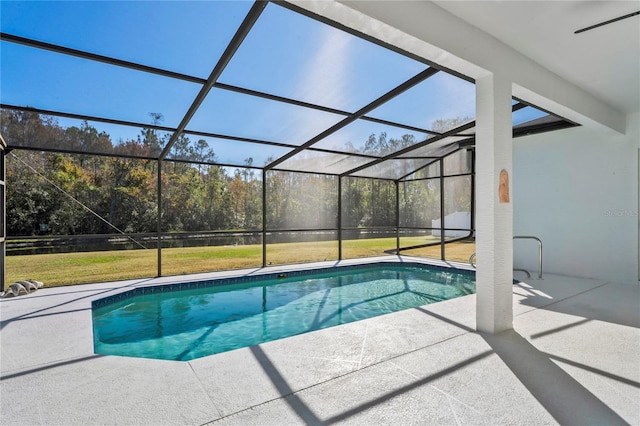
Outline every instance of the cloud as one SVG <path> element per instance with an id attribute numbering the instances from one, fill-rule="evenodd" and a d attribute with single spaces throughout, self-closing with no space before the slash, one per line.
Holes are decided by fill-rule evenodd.
<path id="1" fill-rule="evenodd" d="M 318 49 L 309 56 L 297 80 L 293 83 L 295 98 L 311 103 L 343 110 L 348 104 L 350 99 L 349 89 L 350 83 L 348 79 L 349 63 L 351 59 L 351 36 L 343 32 L 329 27 L 321 29 L 318 33 L 317 43 Z M 300 109 L 292 114 L 295 122 L 294 129 L 289 129 L 296 144 L 303 144 L 312 137 L 341 120 L 343 116 L 335 115 L 319 111 L 304 111 Z M 309 129 L 316 129 L 310 137 Z"/>
<path id="2" fill-rule="evenodd" d="M 346 33 L 327 26 L 319 32 L 318 49 L 308 60 L 304 67 L 300 77 L 295 84 L 296 92 L 299 98 L 309 102 L 340 109 L 344 109 L 349 103 L 349 90 L 350 86 L 349 75 L 349 64 L 352 59 L 351 36 Z"/>

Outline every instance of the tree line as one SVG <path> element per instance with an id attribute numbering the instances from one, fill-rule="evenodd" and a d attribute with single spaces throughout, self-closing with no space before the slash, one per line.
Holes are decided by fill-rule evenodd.
<path id="1" fill-rule="evenodd" d="M 36 150 L 41 148 L 144 157 L 157 156 L 167 141 L 166 136 L 152 128 L 143 128 L 136 139 L 114 142 L 109 135 L 84 122 L 79 126 L 61 127 L 55 118 L 31 112 L 1 110 L 1 133 L 10 146 L 31 147 L 31 150 L 14 150 L 7 157 L 6 215 L 8 236 L 73 235 L 114 233 L 112 226 L 126 233 L 154 233 L 157 229 L 158 205 L 158 161 L 124 157 L 48 152 Z M 205 140 L 192 141 L 183 134 L 172 148 L 172 159 L 182 161 L 162 161 L 160 177 L 162 192 L 160 207 L 163 232 L 227 230 L 261 230 L 263 221 L 262 202 L 262 171 L 253 166 L 252 158 L 245 159 L 246 167 L 223 167 L 215 164 L 215 153 Z M 269 170 L 266 176 L 266 224 L 268 229 L 325 229 L 338 227 L 338 176 Z M 351 177 L 342 179 L 342 227 L 396 226 L 396 187 L 392 181 Z M 431 226 L 431 219 L 439 218 L 439 180 L 424 180 L 400 184 L 401 226 Z M 365 152 L 383 154 L 415 142 L 408 135 L 400 139 L 388 139 L 384 133 L 370 136 L 363 148 Z M 466 183 L 453 188 L 449 200 L 461 209 L 468 209 L 470 193 Z M 152 114 L 154 121 L 159 122 L 162 115 Z"/>

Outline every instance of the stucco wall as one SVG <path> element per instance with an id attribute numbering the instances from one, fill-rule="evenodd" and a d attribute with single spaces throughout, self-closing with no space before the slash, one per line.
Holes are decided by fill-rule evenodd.
<path id="1" fill-rule="evenodd" d="M 513 169 L 514 235 L 537 235 L 544 243 L 544 271 L 628 283 L 638 283 L 638 225 L 638 154 L 640 146 L 640 113 L 635 113 L 627 117 L 627 133 L 623 135 L 605 130 L 582 127 L 514 139 Z M 537 245 L 531 241 L 514 241 L 514 267 L 537 271 Z"/>

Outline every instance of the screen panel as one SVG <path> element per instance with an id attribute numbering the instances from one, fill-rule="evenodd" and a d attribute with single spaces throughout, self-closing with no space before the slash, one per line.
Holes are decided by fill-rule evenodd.
<path id="1" fill-rule="evenodd" d="M 2 41 L 1 46 L 1 61 L 2 71 L 0 78 L 2 89 L 0 99 L 3 104 L 38 108 L 48 110 L 150 124 L 154 121 L 150 113 L 160 114 L 163 126 L 174 127 L 178 125 L 200 89 L 201 85 L 156 75 L 15 44 Z"/>
<path id="2" fill-rule="evenodd" d="M 387 102 L 370 113 L 370 116 L 438 132 L 444 132 L 474 119 L 475 115 L 475 84 L 441 71 L 426 80 Z"/>
<path id="3" fill-rule="evenodd" d="M 448 155 L 443 159 L 444 175 L 454 175 L 458 174 L 471 173 L 472 169 L 472 158 L 471 150 L 463 149 Z"/>
<path id="4" fill-rule="evenodd" d="M 513 112 L 512 115 L 512 124 L 514 126 L 529 122 L 548 115 L 546 112 L 540 110 L 530 106 L 527 106 L 523 108 Z"/>
<path id="5" fill-rule="evenodd" d="M 350 112 L 354 112 L 428 67 L 424 64 L 338 29 L 272 3 L 267 6 L 262 15 L 230 62 L 220 78 L 221 82 Z"/>
<path id="6" fill-rule="evenodd" d="M 330 153 L 318 151 L 306 150 L 297 154 L 278 165 L 277 169 L 303 171 L 321 173 L 340 174 L 375 160 L 372 158 L 368 158 L 350 155 Z"/>
<path id="7" fill-rule="evenodd" d="M 337 195 L 338 176 L 332 176 L 280 171 L 268 171 L 266 180 L 267 200 L 266 226 L 268 230 L 313 229 L 336 229 L 338 223 L 337 214 L 338 210 Z"/>
<path id="8" fill-rule="evenodd" d="M 177 2 L 168 1 L 156 2 L 134 1 L 111 2 L 107 1 L 94 2 L 36 1 L 2 2 L 1 26 L 3 32 L 123 60 L 177 72 L 206 79 L 242 21 L 251 7 L 251 2 L 239 1 L 199 1 Z"/>
<path id="9" fill-rule="evenodd" d="M 302 145 L 310 139 L 343 119 L 344 116 L 266 99 L 214 88 L 209 93 L 187 126 L 188 130 L 201 131 L 232 136 L 296 145 Z"/>
<path id="10" fill-rule="evenodd" d="M 399 127 L 381 124 L 361 119 L 359 119 L 314 144 L 313 147 L 352 153 L 358 153 L 381 157 L 404 148 L 412 146 L 425 140 L 431 136 L 427 134 L 413 131 Z"/>
<path id="11" fill-rule="evenodd" d="M 440 217 L 440 179 L 428 179 L 416 181 L 406 182 L 401 183 L 399 194 L 400 196 L 400 227 L 418 227 L 425 228 L 440 227 L 433 221 L 439 221 Z"/>
<path id="12" fill-rule="evenodd" d="M 196 135 L 187 133 L 183 133 L 176 141 L 169 152 L 167 159 L 217 163 L 229 165 L 262 167 L 279 157 L 289 152 L 292 148 L 234 140 Z"/>
<path id="13" fill-rule="evenodd" d="M 353 176 L 386 179 L 392 179 L 394 180 L 410 174 L 415 171 L 432 162 L 432 159 L 390 159 L 366 168 L 357 172 L 353 173 Z"/>

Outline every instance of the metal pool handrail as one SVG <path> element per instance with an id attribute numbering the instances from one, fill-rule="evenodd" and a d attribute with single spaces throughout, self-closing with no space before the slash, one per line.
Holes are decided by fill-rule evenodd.
<path id="1" fill-rule="evenodd" d="M 513 239 L 532 239 L 537 241 L 538 243 L 538 279 L 542 280 L 543 279 L 542 274 L 543 269 L 542 264 L 542 243 L 541 239 L 535 236 L 514 236 Z"/>
<path id="2" fill-rule="evenodd" d="M 542 242 L 540 238 L 533 236 L 514 236 L 513 239 L 533 239 L 538 241 L 538 247 L 539 245 L 538 252 L 539 265 L 538 272 L 538 279 L 543 280 L 542 273 Z M 477 257 L 475 252 L 469 257 L 469 263 L 475 270 L 476 266 L 474 259 Z M 522 271 L 526 273 L 529 278 L 531 274 L 526 270 L 522 269 L 513 269 L 518 271 Z"/>

